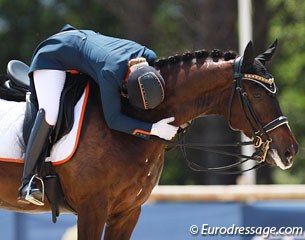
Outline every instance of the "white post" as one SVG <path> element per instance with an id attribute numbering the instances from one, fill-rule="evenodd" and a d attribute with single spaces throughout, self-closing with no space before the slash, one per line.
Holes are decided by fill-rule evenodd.
<path id="1" fill-rule="evenodd" d="M 245 47 L 250 40 L 252 40 L 252 7 L 251 0 L 238 0 L 238 13 L 239 33 L 239 48 L 240 54 L 242 53 Z"/>
<path id="2" fill-rule="evenodd" d="M 243 54 L 245 47 L 250 40 L 252 40 L 252 7 L 251 0 L 238 0 L 238 11 L 239 33 L 239 51 L 240 55 Z M 249 171 L 242 174 L 238 181 L 238 184 L 255 184 L 256 182 L 256 173 L 253 169 L 253 171 Z M 251 156 L 253 152 L 253 147 L 251 146 L 246 146 L 242 147 L 242 154 L 246 155 Z M 255 162 L 250 160 L 243 165 L 242 170 L 244 170 L 253 167 L 255 164 Z M 249 140 L 243 133 L 240 140 L 245 141 L 249 141 Z"/>

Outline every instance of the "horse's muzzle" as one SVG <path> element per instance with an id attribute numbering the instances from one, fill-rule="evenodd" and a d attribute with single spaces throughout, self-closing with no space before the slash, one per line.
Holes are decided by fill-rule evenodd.
<path id="1" fill-rule="evenodd" d="M 298 144 L 296 143 L 292 143 L 283 148 L 281 149 L 283 150 L 278 150 L 273 146 L 271 144 L 271 147 L 269 151 L 268 150 L 267 162 L 272 165 L 275 165 L 279 167 L 284 170 L 290 168 L 293 164 L 293 160 L 296 155 L 298 151 Z"/>

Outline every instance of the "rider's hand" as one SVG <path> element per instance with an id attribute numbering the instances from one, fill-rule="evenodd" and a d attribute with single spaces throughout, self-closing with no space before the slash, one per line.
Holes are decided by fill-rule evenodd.
<path id="1" fill-rule="evenodd" d="M 176 134 L 178 130 L 178 127 L 176 127 L 170 124 L 168 124 L 172 122 L 176 119 L 174 117 L 170 117 L 170 118 L 163 119 L 158 122 L 153 124 L 152 127 L 151 131 L 151 135 L 155 135 L 166 140 L 171 140 Z"/>

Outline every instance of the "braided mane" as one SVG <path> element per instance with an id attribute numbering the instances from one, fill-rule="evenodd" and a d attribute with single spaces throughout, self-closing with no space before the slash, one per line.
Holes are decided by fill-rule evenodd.
<path id="1" fill-rule="evenodd" d="M 221 58 L 222 59 L 226 61 L 233 59 L 235 59 L 237 55 L 234 51 L 229 51 L 223 52 L 217 49 L 215 49 L 210 52 L 206 50 L 199 50 L 192 52 L 186 52 L 180 55 L 177 54 L 173 56 L 170 56 L 166 58 L 162 58 L 158 59 L 154 62 L 154 66 L 157 68 L 161 68 L 167 65 L 172 65 L 183 62 L 188 62 L 193 60 L 194 59 L 201 60 L 208 59 L 212 59 L 214 62 L 218 62 Z"/>

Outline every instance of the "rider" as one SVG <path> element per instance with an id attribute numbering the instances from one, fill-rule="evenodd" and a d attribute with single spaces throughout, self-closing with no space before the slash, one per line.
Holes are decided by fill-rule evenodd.
<path id="1" fill-rule="evenodd" d="M 145 138 L 154 135 L 167 140 L 172 139 L 176 133 L 178 128 L 170 124 L 174 121 L 174 117 L 165 118 L 155 123 L 144 122 L 127 116 L 121 113 L 121 102 L 120 94 L 124 78 L 130 72 L 127 84 L 130 102 L 136 106 L 145 109 L 151 109 L 163 101 L 164 95 L 164 81 L 161 75 L 154 68 L 149 66 L 147 62 L 152 62 L 156 59 L 156 55 L 152 50 L 132 41 L 105 36 L 90 30 L 78 30 L 67 24 L 61 31 L 42 42 L 35 50 L 30 68 L 29 75 L 36 92 L 39 108 L 28 142 L 25 153 L 25 162 L 21 185 L 19 189 L 18 202 L 31 203 L 38 205 L 43 205 L 41 191 L 33 181 L 39 157 L 45 144 L 48 140 L 57 121 L 60 97 L 64 86 L 67 71 L 74 70 L 87 74 L 93 78 L 99 85 L 103 111 L 108 126 L 112 129 Z"/>

